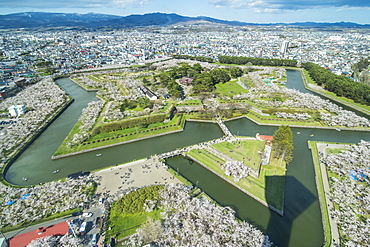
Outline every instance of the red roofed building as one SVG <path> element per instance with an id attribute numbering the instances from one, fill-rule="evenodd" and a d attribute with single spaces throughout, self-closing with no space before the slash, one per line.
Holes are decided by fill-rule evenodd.
<path id="1" fill-rule="evenodd" d="M 271 144 L 273 140 L 273 136 L 264 135 L 260 135 L 258 132 L 256 135 L 256 140 L 267 141 L 268 144 Z"/>
<path id="2" fill-rule="evenodd" d="M 33 231 L 32 231 L 14 236 L 9 242 L 9 247 L 22 247 L 26 246 L 34 240 L 45 237 L 50 236 L 61 236 L 67 234 L 69 230 L 68 223 L 65 221 L 60 223 L 46 227 L 41 227 Z"/>

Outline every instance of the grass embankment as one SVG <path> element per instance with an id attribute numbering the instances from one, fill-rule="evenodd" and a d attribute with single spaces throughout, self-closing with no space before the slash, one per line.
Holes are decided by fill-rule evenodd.
<path id="1" fill-rule="evenodd" d="M 173 167 L 167 166 L 168 167 L 167 171 L 169 172 L 175 177 L 182 183 L 186 185 L 186 186 L 193 185 L 192 182 L 191 182 L 184 177 L 179 174 L 177 174 L 179 173 L 172 168 Z"/>
<path id="2" fill-rule="evenodd" d="M 316 182 L 320 204 L 321 211 L 322 215 L 323 224 L 325 237 L 325 242 L 323 246 L 328 247 L 331 245 L 331 231 L 329 217 L 328 209 L 325 194 L 322 175 L 317 147 L 316 144 L 318 142 L 312 141 L 308 141 L 309 148 L 311 149 L 312 156 L 314 164 Z"/>
<path id="3" fill-rule="evenodd" d="M 249 112 L 246 116 L 251 119 L 263 125 L 264 124 L 284 125 L 290 125 L 288 126 L 294 125 L 306 127 L 334 127 L 332 126 L 326 126 L 322 124 L 319 122 L 314 121 L 310 121 L 300 120 L 302 121 L 291 119 L 286 119 L 278 118 L 275 116 L 270 116 L 266 117 L 254 112 Z"/>
<path id="4" fill-rule="evenodd" d="M 146 200 L 150 200 L 154 201 L 158 200 L 159 196 L 159 191 L 165 187 L 162 185 L 153 185 L 155 186 L 145 187 L 130 193 L 126 195 L 117 201 L 113 203 L 109 214 L 109 218 L 107 228 L 111 230 L 106 230 L 106 242 L 112 237 L 118 240 L 122 239 L 131 235 L 143 224 L 147 222 L 149 217 L 155 220 L 161 219 L 160 210 L 155 207 L 153 211 L 149 212 L 144 210 L 144 205 Z"/>
<path id="5" fill-rule="evenodd" d="M 63 142 L 54 155 L 55 156 L 86 150 L 90 149 L 124 142 L 143 138 L 147 138 L 152 136 L 159 135 L 170 132 L 174 131 L 178 131 L 183 129 L 185 124 L 185 117 L 180 114 L 176 114 L 170 122 L 167 123 L 159 122 L 151 124 L 144 128 L 137 127 L 114 131 L 115 132 L 105 132 L 92 136 L 86 141 L 82 144 L 73 146 L 68 148 L 66 144 L 72 139 L 74 134 L 78 133 L 80 124 L 78 121 L 77 123 Z"/>
<path id="6" fill-rule="evenodd" d="M 244 189 L 277 209 L 282 210 L 284 198 L 284 188 L 286 165 L 285 163 L 271 157 L 270 162 L 268 165 L 261 166 L 258 178 L 251 176 L 244 178 L 237 182 L 234 181 L 233 178 L 226 175 L 224 170 L 222 170 L 222 165 L 226 161 L 203 149 L 198 150 L 192 150 L 187 154 L 207 166 L 211 169 L 216 172 L 227 180 L 231 180 Z M 217 144 L 214 148 L 220 147 L 219 151 L 233 158 L 245 162 L 244 165 L 250 165 L 255 168 L 260 165 L 261 159 L 258 154 L 261 144 L 256 145 L 256 140 L 246 140 L 235 143 L 233 146 L 226 143 Z M 258 141 L 262 143 L 264 147 L 264 142 Z"/>
<path id="7" fill-rule="evenodd" d="M 177 104 L 179 106 L 195 105 L 202 105 L 202 101 L 198 99 L 193 99 L 195 100 L 188 100 L 182 101 Z M 174 101 L 173 103 L 175 103 Z"/>
<path id="8" fill-rule="evenodd" d="M 74 82 L 87 91 L 98 91 L 99 89 L 100 88 L 89 86 L 83 83 L 76 77 L 70 77 L 70 80 Z"/>

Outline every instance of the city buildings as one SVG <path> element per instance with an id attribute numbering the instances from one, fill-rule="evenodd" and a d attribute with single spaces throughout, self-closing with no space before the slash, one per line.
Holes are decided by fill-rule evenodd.
<path id="1" fill-rule="evenodd" d="M 38 80 L 39 77 L 54 74 L 67 74 L 78 70 L 113 66 L 134 65 L 140 65 L 155 59 L 161 59 L 175 55 L 186 55 L 207 57 L 216 60 L 220 55 L 231 56 L 240 56 L 264 58 L 283 58 L 296 60 L 300 63 L 305 62 L 312 62 L 328 69 L 337 74 L 352 75 L 352 66 L 362 58 L 368 58 L 370 51 L 370 34 L 363 31 L 350 30 L 342 32 L 318 31 L 299 29 L 289 29 L 285 27 L 266 29 L 255 27 L 222 27 L 208 31 L 200 31 L 199 27 L 177 25 L 171 27 L 142 29 L 138 30 L 91 31 L 81 31 L 67 30 L 44 32 L 35 31 L 3 32 L 0 41 L 0 84 L 3 97 L 9 97 L 10 84 L 14 84 L 18 88 Z"/>

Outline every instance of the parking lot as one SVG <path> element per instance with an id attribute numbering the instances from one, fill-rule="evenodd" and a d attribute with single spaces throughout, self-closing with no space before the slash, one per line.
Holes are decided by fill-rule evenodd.
<path id="1" fill-rule="evenodd" d="M 6 118 L 8 119 L 0 119 L 0 129 L 12 128 L 11 127 L 13 126 L 11 125 L 17 123 L 17 120 L 16 119 L 12 119 Z"/>

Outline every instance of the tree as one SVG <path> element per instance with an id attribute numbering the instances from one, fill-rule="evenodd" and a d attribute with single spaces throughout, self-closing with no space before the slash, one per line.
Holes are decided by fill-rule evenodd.
<path id="1" fill-rule="evenodd" d="M 293 136 L 291 129 L 289 126 L 282 125 L 274 132 L 273 139 L 272 147 L 273 147 L 275 157 L 280 159 L 285 162 L 288 163 L 292 160 L 293 142 L 292 138 Z"/>
<path id="2" fill-rule="evenodd" d="M 227 70 L 220 68 L 215 68 L 217 69 L 213 69 L 210 73 L 211 74 L 213 78 L 214 84 L 220 83 L 224 83 L 230 80 L 231 79 L 227 71 Z"/>
<path id="3" fill-rule="evenodd" d="M 143 85 L 148 86 L 151 84 L 148 80 L 148 79 L 144 77 L 142 80 L 143 84 Z"/>
<path id="4" fill-rule="evenodd" d="M 144 224 L 142 226 L 139 231 L 142 237 L 144 243 L 150 243 L 158 239 L 161 235 L 163 230 L 162 231 L 162 226 L 160 221 L 156 220 L 151 219 L 153 218 L 148 217 L 148 221 Z"/>
<path id="5" fill-rule="evenodd" d="M 243 72 L 241 68 L 237 67 L 234 67 L 230 68 L 230 74 L 232 78 L 236 78 L 242 76 L 243 74 Z"/>
<path id="6" fill-rule="evenodd" d="M 196 80 L 193 80 L 193 91 L 194 93 L 207 92 L 211 92 L 214 88 L 214 83 L 212 75 L 211 76 L 208 72 L 204 72 L 198 76 Z"/>

